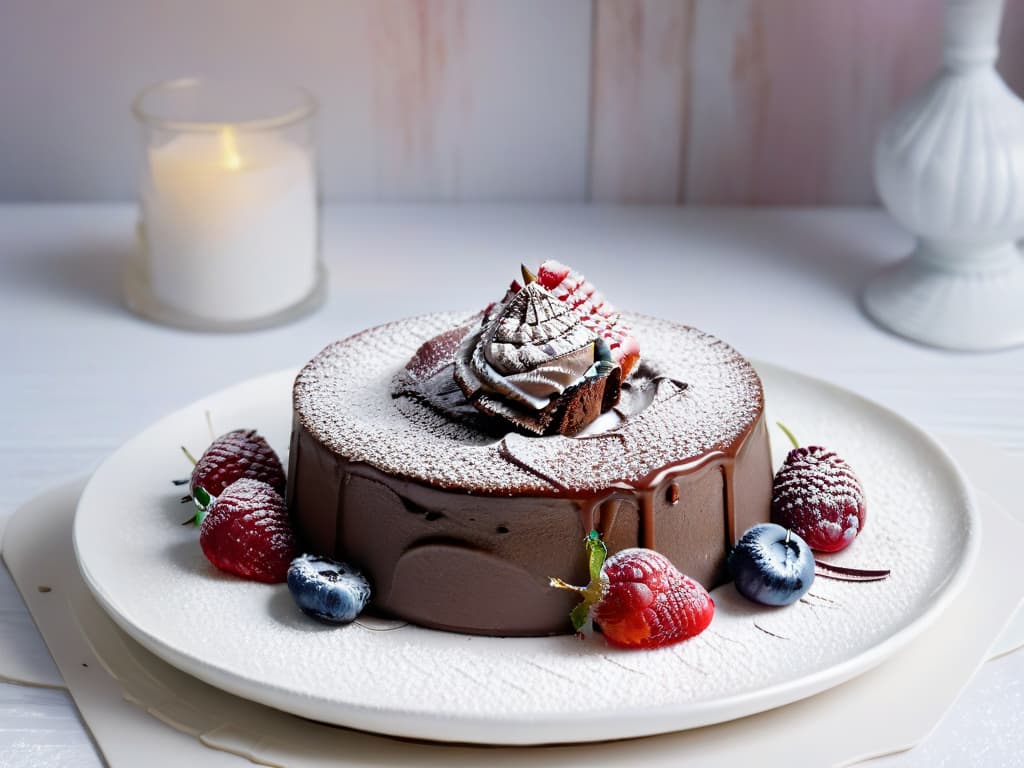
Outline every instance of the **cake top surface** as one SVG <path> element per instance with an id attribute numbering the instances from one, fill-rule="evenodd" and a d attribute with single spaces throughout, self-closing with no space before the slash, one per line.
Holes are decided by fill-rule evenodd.
<path id="1" fill-rule="evenodd" d="M 294 383 L 294 406 L 300 424 L 316 439 L 342 457 L 412 481 L 481 495 L 530 494 L 578 496 L 592 494 L 616 487 L 637 487 L 650 475 L 671 464 L 681 464 L 719 451 L 731 455 L 764 408 L 761 381 L 750 364 L 728 344 L 692 327 L 640 315 L 625 315 L 643 350 L 643 365 L 627 382 L 624 409 L 580 436 L 526 436 L 513 432 L 500 436 L 481 430 L 470 420 L 453 419 L 402 388 L 400 382 L 447 364 L 462 333 L 445 333 L 479 321 L 479 315 L 467 312 L 425 315 L 375 327 L 329 345 L 304 367 Z"/>

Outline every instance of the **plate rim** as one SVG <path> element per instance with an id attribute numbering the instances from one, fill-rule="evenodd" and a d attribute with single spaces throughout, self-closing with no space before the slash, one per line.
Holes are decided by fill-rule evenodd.
<path id="1" fill-rule="evenodd" d="M 681 704 L 623 711 L 615 708 L 561 713 L 555 722 L 540 722 L 530 713 L 507 713 L 501 716 L 462 715 L 455 717 L 420 711 L 345 702 L 301 692 L 227 671 L 165 642 L 132 622 L 88 570 L 80 544 L 81 510 L 89 504 L 106 471 L 149 432 L 242 388 L 256 388 L 286 377 L 294 378 L 300 367 L 291 367 L 246 379 L 206 395 L 154 421 L 119 446 L 91 475 L 76 505 L 72 536 L 77 567 L 94 598 L 121 629 L 152 653 L 178 669 L 228 693 L 296 715 L 333 724 L 388 735 L 440 742 L 503 745 L 533 745 L 588 742 L 637 737 L 696 728 L 737 719 L 786 705 L 838 686 L 869 670 L 902 649 L 935 621 L 962 589 L 975 564 L 983 535 L 974 489 L 951 454 L 929 432 L 885 406 L 837 384 L 772 363 L 750 359 L 759 376 L 769 372 L 795 378 L 881 412 L 928 445 L 961 490 L 967 532 L 956 571 L 943 581 L 927 606 L 911 620 L 879 643 L 835 664 L 800 677 L 701 703 L 697 706 Z M 598 735 L 564 737 L 566 728 L 586 722 Z M 343 717 L 324 717 L 323 705 L 343 710 Z M 495 726 L 500 726 L 501 739 L 494 739 Z"/>

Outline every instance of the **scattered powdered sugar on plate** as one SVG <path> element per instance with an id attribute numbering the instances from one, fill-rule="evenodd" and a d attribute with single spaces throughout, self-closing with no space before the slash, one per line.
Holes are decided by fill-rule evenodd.
<path id="1" fill-rule="evenodd" d="M 763 400 L 760 379 L 746 360 L 729 345 L 697 329 L 642 315 L 624 315 L 640 345 L 642 360 L 666 379 L 648 385 L 656 387 L 649 407 L 608 431 L 582 439 L 559 436 L 529 438 L 512 432 L 501 440 L 445 416 L 413 397 L 392 395 L 392 381 L 425 342 L 447 330 L 466 323 L 473 314 L 442 313 L 404 320 L 373 328 L 328 346 L 301 371 L 294 386 L 294 406 L 304 426 L 331 450 L 351 460 L 367 463 L 385 472 L 439 487 L 455 487 L 479 494 L 586 492 L 599 491 L 617 483 L 632 483 L 670 463 L 729 448 L 760 414 Z"/>
<path id="2" fill-rule="evenodd" d="M 96 595 L 127 632 L 163 658 L 205 681 L 303 717 L 399 735 L 499 742 L 609 739 L 684 728 L 760 711 L 830 687 L 890 656 L 943 610 L 968 571 L 981 532 L 964 481 L 932 441 L 891 412 L 840 389 L 772 366 L 761 366 L 769 417 L 783 420 L 802 440 L 819 442 L 839 452 L 856 470 L 863 484 L 868 508 L 865 527 L 849 548 L 823 559 L 840 566 L 893 569 L 887 580 L 857 584 L 818 578 L 804 599 L 783 609 L 759 606 L 742 599 L 731 584 L 715 589 L 716 615 L 709 629 L 695 639 L 654 651 L 618 651 L 600 637 L 498 638 L 460 635 L 398 624 L 381 631 L 365 618 L 343 628 L 327 628 L 298 611 L 285 586 L 248 582 L 219 572 L 204 559 L 194 528 L 181 527 L 180 491 L 167 481 L 184 471 L 178 444 L 198 445 L 205 435 L 204 411 L 211 409 L 225 426 L 257 426 L 282 456 L 288 444 L 292 371 L 248 382 L 193 404 L 138 435 L 103 464 L 83 494 L 76 517 L 75 542 L 82 570 Z M 780 431 L 770 429 L 776 467 L 790 448 Z M 110 498 L 118 498 L 117 524 L 112 526 Z"/>

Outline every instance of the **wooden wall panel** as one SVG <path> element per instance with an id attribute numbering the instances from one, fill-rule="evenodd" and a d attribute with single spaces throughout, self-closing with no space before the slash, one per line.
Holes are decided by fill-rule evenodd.
<path id="1" fill-rule="evenodd" d="M 5 111 L 0 126 L 0 200 L 133 200 L 135 193 L 137 139 L 128 106 L 137 89 L 157 80 L 192 75 L 278 79 L 304 84 L 319 97 L 322 178 L 326 198 L 340 201 L 505 199 L 582 200 L 586 193 L 591 21 L 591 0 L 375 0 L 371 1 L 301 0 L 291 3 L 257 3 L 247 0 L 121 0 L 23 0 L 0 11 L 0 95 Z"/>
<path id="2" fill-rule="evenodd" d="M 250 0 L 16 0 L 5 6 L 0 24 L 0 200 L 133 200 L 138 139 L 127 106 L 145 83 L 191 74 L 288 80 L 304 84 L 320 97 L 321 168 L 325 198 L 339 201 L 588 200 L 631 203 L 844 204 L 874 202 L 871 151 L 881 122 L 938 67 L 942 0 L 412 0 L 298 0 L 293 3 L 255 3 Z M 1024 0 L 1006 0 L 1000 69 L 1017 92 L 1024 91 Z"/>
<path id="3" fill-rule="evenodd" d="M 357 154 L 371 146 L 376 199 L 487 200 L 491 199 L 578 200 L 585 195 L 590 67 L 591 4 L 586 0 L 552 3 L 541 0 L 511 3 L 462 0 L 387 0 L 368 5 L 369 47 L 365 72 L 371 83 L 370 127 L 366 134 L 348 136 L 351 153 L 345 161 L 358 164 Z M 344 197 L 359 198 L 366 186 L 355 174 L 354 183 L 339 182 Z"/>
<path id="4" fill-rule="evenodd" d="M 935 0 L 873 0 L 814 2 L 803 0 L 697 0 L 693 57 L 693 79 L 685 201 L 695 203 L 784 204 L 869 203 L 875 200 L 871 169 L 872 149 L 879 127 L 887 115 L 934 72 L 939 60 L 941 4 Z"/>
<path id="5" fill-rule="evenodd" d="M 1006 5 L 1000 40 L 1000 49 L 999 70 L 1010 87 L 1019 95 L 1024 96 L 1024 0 L 1006 0 Z"/>
<path id="6" fill-rule="evenodd" d="M 685 153 L 689 80 L 687 70 L 693 6 L 692 0 L 595 0 L 589 181 L 590 199 L 597 201 L 634 202 L 674 202 L 678 197 Z"/>

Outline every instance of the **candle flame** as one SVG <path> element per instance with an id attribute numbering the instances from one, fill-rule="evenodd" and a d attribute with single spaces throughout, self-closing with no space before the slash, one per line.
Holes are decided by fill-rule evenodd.
<path id="1" fill-rule="evenodd" d="M 223 126 L 219 133 L 221 153 L 221 160 L 224 167 L 230 170 L 239 170 L 242 166 L 242 160 L 238 150 L 235 132 L 233 128 L 229 126 Z"/>

